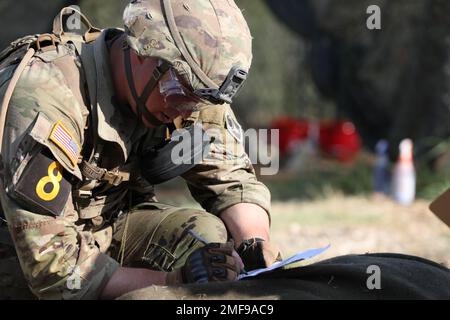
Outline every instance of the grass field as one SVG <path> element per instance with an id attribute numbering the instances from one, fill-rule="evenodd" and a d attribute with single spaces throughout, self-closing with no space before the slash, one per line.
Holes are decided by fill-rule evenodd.
<path id="1" fill-rule="evenodd" d="M 340 255 L 358 253 L 392 252 L 416 255 L 442 263 L 450 267 L 450 229 L 431 213 L 428 209 L 428 201 L 420 200 L 408 207 L 401 206 L 386 198 L 378 197 L 346 196 L 336 194 L 320 200 L 304 201 L 274 202 L 273 207 L 273 214 L 272 237 L 281 246 L 285 256 L 289 256 L 297 251 L 324 246 L 331 243 L 330 249 L 314 260 L 319 260 Z"/>
<path id="2" fill-rule="evenodd" d="M 274 177 L 261 177 L 272 192 L 272 237 L 280 245 L 285 258 L 298 251 L 332 244 L 328 250 L 313 261 L 321 260 L 340 255 L 355 253 L 393 252 L 416 255 L 450 266 L 450 229 L 428 210 L 428 206 L 432 199 L 449 187 L 450 176 L 447 171 L 443 174 L 433 175 L 424 170 L 418 170 L 418 200 L 410 206 L 402 206 L 383 196 L 374 196 L 371 191 L 371 157 L 364 156 L 353 165 L 343 165 L 321 160 L 305 163 L 303 167 L 308 169 L 295 172 L 282 172 Z M 175 205 L 200 208 L 191 198 L 183 180 L 177 179 L 158 188 L 158 197 L 160 201 Z"/>
<path id="3" fill-rule="evenodd" d="M 410 206 L 402 206 L 383 196 L 348 196 L 334 192 L 320 199 L 275 201 L 272 204 L 272 224 L 271 233 L 273 240 L 279 244 L 285 258 L 298 251 L 325 246 L 331 244 L 330 248 L 312 261 L 316 261 L 340 255 L 382 252 L 391 252 L 415 255 L 427 258 L 450 267 L 450 229 L 428 210 L 429 200 L 418 200 Z M 164 190 L 160 197 L 160 201 L 181 206 L 200 208 L 197 204 L 188 198 L 186 190 Z"/>

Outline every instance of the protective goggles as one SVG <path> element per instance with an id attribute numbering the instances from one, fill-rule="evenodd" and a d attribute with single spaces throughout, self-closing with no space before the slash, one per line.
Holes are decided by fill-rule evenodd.
<path id="1" fill-rule="evenodd" d="M 222 85 L 217 89 L 210 88 L 200 89 L 193 91 L 182 84 L 173 68 L 171 68 L 160 82 L 160 92 L 169 104 L 171 99 L 180 103 L 184 97 L 185 103 L 183 103 L 178 107 L 176 107 L 174 102 L 172 107 L 179 110 L 182 108 L 187 111 L 198 109 L 205 105 L 216 104 L 231 103 L 233 98 L 241 88 L 247 77 L 247 72 L 241 69 L 237 66 L 234 66 L 229 73 Z"/>
<path id="2" fill-rule="evenodd" d="M 131 49 L 125 41 L 123 48 L 124 50 L 124 65 L 129 89 L 136 104 L 136 112 L 139 120 L 146 119 L 146 121 L 154 126 L 158 126 L 164 124 L 159 120 L 146 108 L 146 103 L 149 97 L 159 83 L 160 92 L 164 97 L 166 104 L 170 107 L 182 112 L 192 112 L 200 110 L 212 104 L 216 104 L 231 103 L 232 99 L 241 88 L 247 77 L 247 72 L 241 69 L 237 66 L 232 67 L 228 75 L 225 80 L 219 88 L 207 88 L 195 90 L 189 89 L 180 81 L 172 66 L 166 61 L 161 60 L 158 66 L 154 70 L 150 79 L 143 89 L 141 94 L 138 94 L 134 82 L 131 61 Z"/>
<path id="3" fill-rule="evenodd" d="M 159 82 L 159 88 L 160 92 L 164 99 L 167 105 L 172 108 L 182 112 L 187 111 L 195 112 L 200 110 L 210 104 L 209 102 L 192 93 L 192 91 L 182 84 L 173 68 L 170 68 L 168 71 Z"/>

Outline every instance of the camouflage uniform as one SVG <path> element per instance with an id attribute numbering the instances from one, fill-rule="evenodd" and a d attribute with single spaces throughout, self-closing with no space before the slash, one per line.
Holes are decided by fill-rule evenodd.
<path id="1" fill-rule="evenodd" d="M 33 293 L 41 299 L 96 299 L 121 262 L 128 266 L 144 266 L 158 270 L 170 271 L 183 265 L 185 258 L 202 244 L 187 231 L 192 230 L 212 242 L 226 242 L 227 234 L 223 222 L 215 215 L 237 203 L 256 203 L 269 212 L 270 194 L 266 187 L 258 181 L 240 140 L 228 126 L 238 124 L 229 105 L 207 107 L 182 121 L 184 126 L 200 121 L 205 129 L 215 129 L 217 135 L 207 158 L 184 175 L 192 195 L 207 212 L 174 207 L 156 202 L 153 186 L 139 174 L 139 156 L 146 150 L 166 139 L 166 126 L 150 129 L 144 127 L 127 106 L 121 105 L 115 99 L 109 62 L 108 41 L 124 31 L 113 29 L 103 31 L 97 40 L 77 48 L 73 43 L 51 45 L 37 51 L 23 72 L 9 104 L 2 151 L 5 187 L 0 192 L 2 205 L 23 271 Z M 85 176 L 81 166 L 83 160 L 112 174 L 128 169 L 131 177 L 124 182 L 108 179 L 92 180 Z M 18 62 L 10 57 L 0 64 L 0 97 L 4 96 L 6 89 Z"/>

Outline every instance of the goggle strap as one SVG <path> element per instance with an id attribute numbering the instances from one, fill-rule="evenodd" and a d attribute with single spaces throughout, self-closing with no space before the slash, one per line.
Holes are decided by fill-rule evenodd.
<path id="1" fill-rule="evenodd" d="M 124 51 L 124 63 L 128 85 L 131 93 L 134 99 L 136 104 L 137 114 L 139 121 L 142 121 L 142 115 L 151 124 L 155 126 L 159 126 L 164 124 L 159 120 L 150 112 L 146 108 L 146 101 L 161 78 L 163 74 L 161 68 L 164 64 L 156 68 L 153 73 L 152 77 L 146 86 L 145 86 L 143 94 L 140 97 L 137 92 L 132 74 L 131 59 L 131 54 L 130 49 L 128 46 Z"/>
<path id="2" fill-rule="evenodd" d="M 131 56 L 130 49 L 131 48 L 127 47 L 124 50 L 124 63 L 126 74 L 128 85 L 131 93 L 136 103 L 139 101 L 139 97 L 136 90 L 133 77 L 132 77 Z M 138 112 L 139 114 L 139 110 L 137 110 Z"/>

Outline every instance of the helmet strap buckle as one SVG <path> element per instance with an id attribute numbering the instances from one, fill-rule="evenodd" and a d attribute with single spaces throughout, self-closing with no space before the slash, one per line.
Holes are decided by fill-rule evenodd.
<path id="1" fill-rule="evenodd" d="M 241 88 L 247 78 L 247 72 L 237 66 L 232 67 L 225 80 L 222 84 L 219 89 L 214 89 L 210 88 L 200 89 L 195 90 L 194 93 L 202 98 L 207 100 L 215 104 L 231 103 L 233 99 Z"/>

